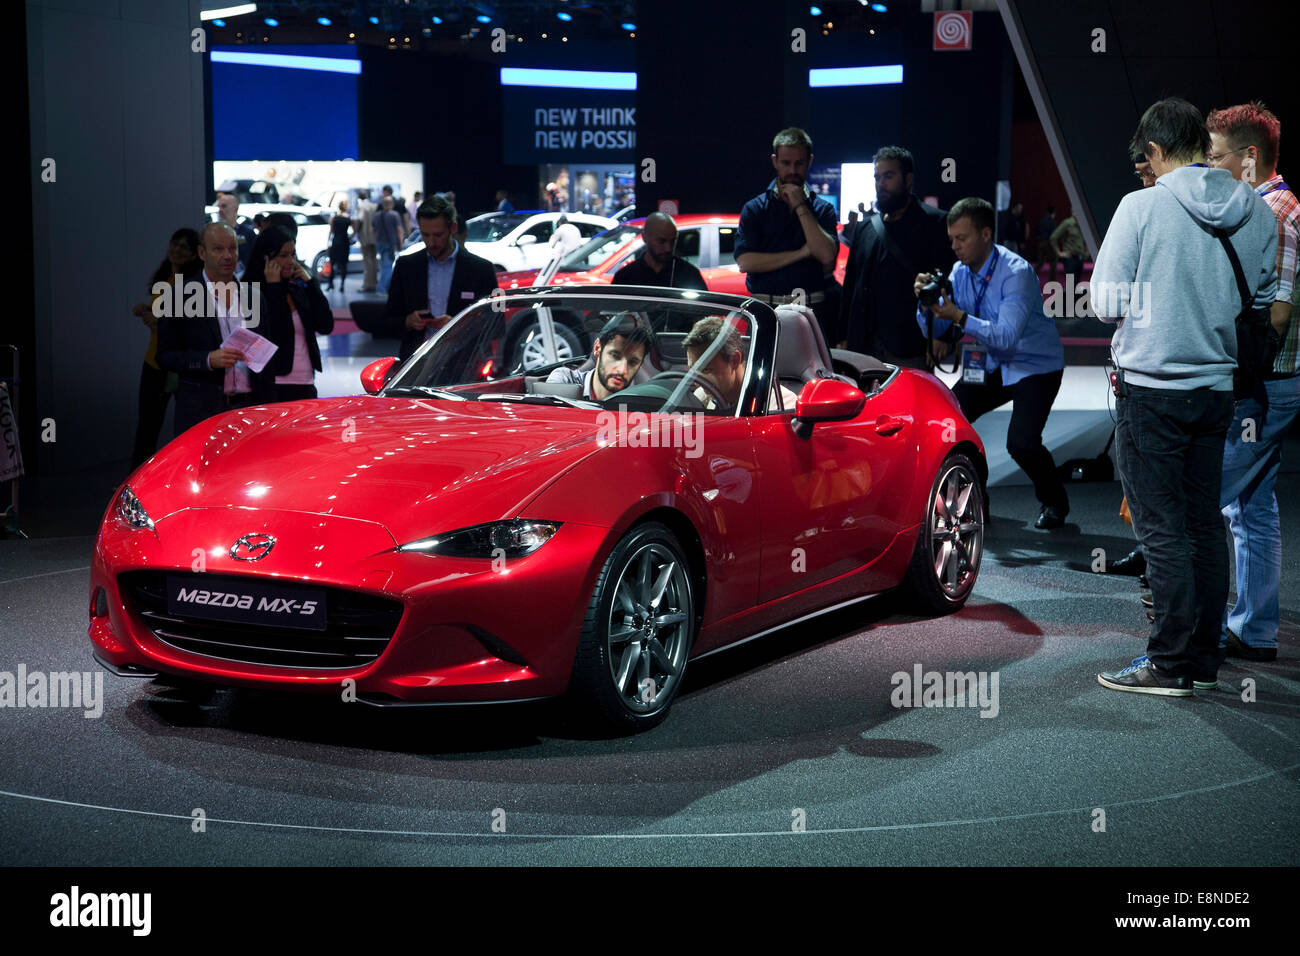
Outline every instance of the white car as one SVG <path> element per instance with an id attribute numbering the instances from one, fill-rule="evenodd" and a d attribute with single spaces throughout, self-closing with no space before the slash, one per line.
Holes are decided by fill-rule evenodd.
<path id="1" fill-rule="evenodd" d="M 287 213 L 292 216 L 298 228 L 295 246 L 297 258 L 306 264 L 315 275 L 325 279 L 325 267 L 329 261 L 330 227 L 331 210 L 325 207 L 278 204 L 241 204 L 238 216 L 238 221 L 251 223 L 256 214 Z M 359 244 L 354 240 L 351 245 L 349 260 L 349 274 L 353 273 L 355 264 L 357 276 L 361 274 L 363 263 Z M 220 214 L 213 204 L 205 209 L 209 221 L 216 221 Z"/>
<path id="2" fill-rule="evenodd" d="M 553 250 L 550 244 L 558 220 L 562 214 L 578 229 L 584 241 L 618 224 L 613 218 L 580 213 L 536 212 L 525 211 L 510 213 L 487 213 L 465 221 L 466 233 L 466 250 L 491 261 L 498 272 L 506 272 L 543 268 L 552 257 Z M 423 251 L 423 242 L 417 240 L 399 254 L 407 255 Z"/>

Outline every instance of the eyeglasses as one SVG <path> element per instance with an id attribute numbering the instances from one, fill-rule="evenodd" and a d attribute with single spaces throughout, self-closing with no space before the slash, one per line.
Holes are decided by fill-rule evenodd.
<path id="1" fill-rule="evenodd" d="M 1207 162 L 1216 165 L 1227 156 L 1251 148 L 1254 144 L 1217 154 L 1206 154 L 1206 158 Z"/>

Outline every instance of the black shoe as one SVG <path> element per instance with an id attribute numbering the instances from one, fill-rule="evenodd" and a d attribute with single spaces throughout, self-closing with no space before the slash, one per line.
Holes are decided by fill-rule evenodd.
<path id="1" fill-rule="evenodd" d="M 1064 526 L 1067 511 L 1063 511 L 1053 506 L 1044 506 L 1034 526 L 1038 529 L 1056 529 Z"/>
<path id="2" fill-rule="evenodd" d="M 1150 588 L 1148 577 L 1144 572 L 1138 575 L 1138 582 L 1141 588 L 1146 589 Z"/>
<path id="3" fill-rule="evenodd" d="M 1193 695 L 1192 682 L 1185 676 L 1173 676 L 1159 671 L 1145 655 L 1134 659 L 1130 665 L 1118 671 L 1098 673 L 1097 680 L 1102 686 L 1114 690 L 1168 696 L 1185 697 Z"/>
<path id="4" fill-rule="evenodd" d="M 1108 563 L 1106 567 L 1106 573 L 1139 576 L 1144 574 L 1147 564 L 1144 551 L 1139 547 L 1116 561 Z"/>
<path id="5" fill-rule="evenodd" d="M 1277 652 L 1276 647 L 1256 647 L 1245 645 L 1237 635 L 1228 629 L 1226 635 L 1227 644 L 1225 650 L 1226 656 L 1253 661 L 1267 662 L 1276 660 Z"/>

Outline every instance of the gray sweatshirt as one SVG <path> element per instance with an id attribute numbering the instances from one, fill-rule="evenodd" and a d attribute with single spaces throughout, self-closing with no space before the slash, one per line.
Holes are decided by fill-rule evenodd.
<path id="1" fill-rule="evenodd" d="M 1112 340 L 1113 353 L 1129 384 L 1164 389 L 1187 390 L 1199 388 L 1231 390 L 1237 354 L 1235 320 L 1241 310 L 1241 299 L 1230 260 L 1210 227 L 1228 231 L 1258 309 L 1272 304 L 1277 288 L 1277 223 L 1269 207 L 1248 184 L 1235 180 L 1227 170 L 1185 165 L 1161 176 L 1153 187 L 1131 192 L 1121 200 L 1096 258 L 1090 289 L 1092 308 L 1103 322 L 1120 322 Z"/>

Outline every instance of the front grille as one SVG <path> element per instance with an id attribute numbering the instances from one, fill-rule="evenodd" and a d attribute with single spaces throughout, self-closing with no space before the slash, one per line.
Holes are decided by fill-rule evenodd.
<path id="1" fill-rule="evenodd" d="M 241 578 L 202 574 L 185 575 L 162 571 L 134 571 L 119 575 L 119 587 L 124 600 L 160 641 L 187 652 L 234 662 L 321 670 L 363 667 L 377 659 L 388 645 L 402 616 L 403 606 L 400 602 L 339 588 L 318 587 L 326 596 L 326 628 L 322 631 L 218 621 L 169 613 L 166 586 L 168 574 L 192 579 L 196 586 L 219 588 L 224 583 L 235 587 Z"/>

